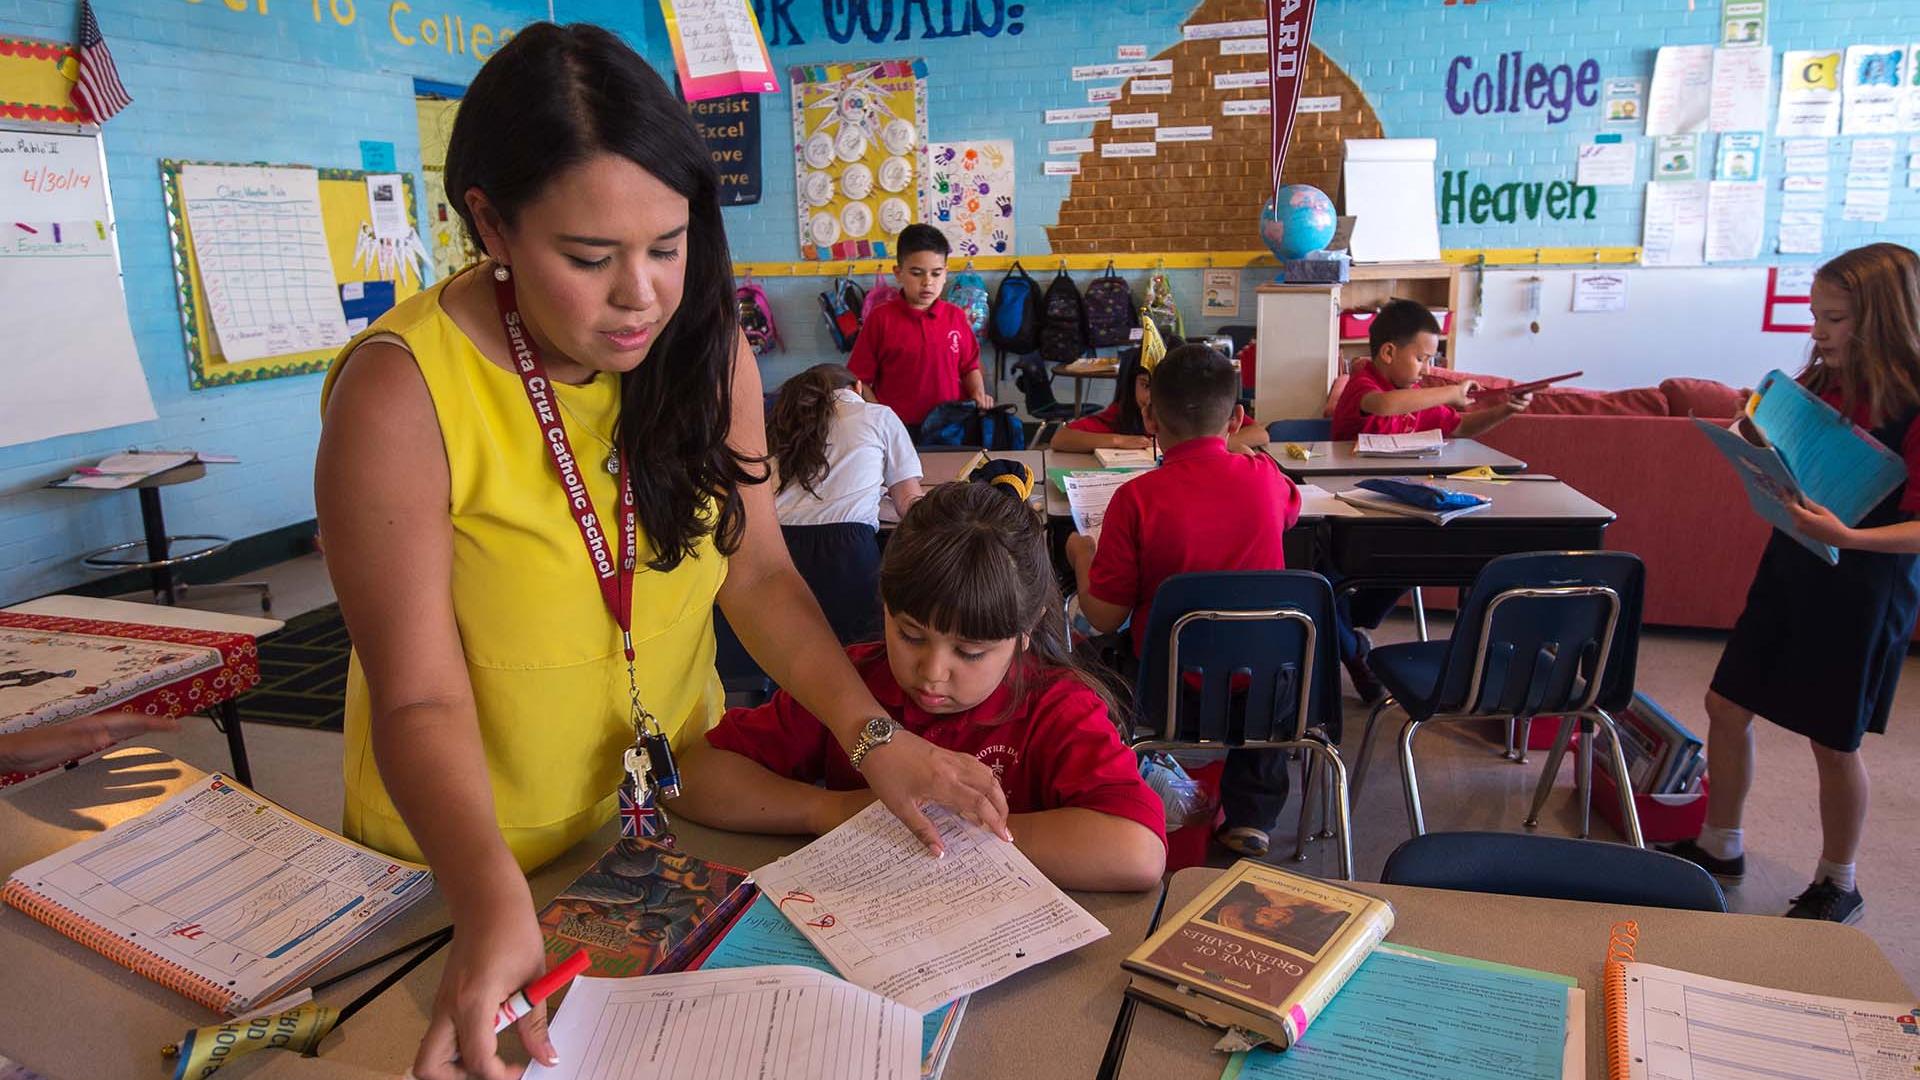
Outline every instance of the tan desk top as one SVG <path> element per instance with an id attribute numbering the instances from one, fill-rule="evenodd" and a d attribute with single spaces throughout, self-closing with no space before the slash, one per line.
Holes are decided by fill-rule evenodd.
<path id="1" fill-rule="evenodd" d="M 1451 520 L 1444 528 L 1455 529 L 1476 524 L 1539 521 L 1559 523 L 1610 522 L 1616 517 L 1611 510 L 1560 480 L 1517 480 L 1506 483 L 1440 480 L 1433 481 L 1443 486 L 1492 499 L 1492 505 Z M 1351 489 L 1370 476 L 1357 474 L 1314 475 L 1306 480 L 1331 493 Z M 1328 520 L 1349 524 L 1376 521 L 1421 524 L 1418 519 L 1385 511 L 1363 510 L 1361 517 L 1333 518 Z"/>
<path id="2" fill-rule="evenodd" d="M 189 1028 L 218 1020 L 212 1013 L 8 908 L 0 910 L 0 960 L 14 1004 L 0 1042 L 0 1053 L 57 1080 L 162 1074 L 158 1048 Z M 1112 931 L 1109 937 L 974 995 L 944 1076 L 956 1080 L 1024 1075 L 1041 1068 L 1049 1075 L 1091 1076 L 1100 1064 L 1121 999 L 1120 959 L 1144 938 L 1157 898 L 1154 894 L 1083 894 L 1073 896 Z M 124 749 L 0 797 L 0 873 L 5 873 L 148 809 L 199 778 L 203 771 L 153 750 Z M 445 959 L 444 949 L 328 1036 L 316 1060 L 283 1053 L 258 1053 L 222 1070 L 233 1077 L 357 1077 L 400 1074 L 412 1063 Z M 805 838 L 731 834 L 678 820 L 675 830 L 684 851 L 750 870 L 801 846 Z M 342 969 L 446 925 L 445 906 L 437 893 L 420 902 L 336 963 Z M 530 879 L 535 902 L 545 903 L 618 838 L 612 823 Z M 391 963 L 322 992 L 323 1001 L 342 1006 L 393 968 Z M 73 1017 L 112 1017 L 77 1038 Z"/>
<path id="3" fill-rule="evenodd" d="M 1912 992 L 1870 938 L 1855 928 L 1828 923 L 1770 917 L 1640 908 L 1426 889 L 1359 882 L 1351 888 L 1392 901 L 1397 921 L 1387 940 L 1577 977 L 1586 994 L 1588 1079 L 1606 1077 L 1601 973 L 1610 926 L 1630 918 L 1641 926 L 1637 960 L 1717 977 L 1809 993 L 1891 1001 L 1912 1000 Z M 1136 1007 L 1119 1076 L 1123 1080 L 1217 1080 L 1228 1059 L 1209 1049 L 1219 1034 L 1153 1006 Z M 1197 867 L 1177 873 L 1171 880 L 1165 908 L 1168 918 L 1223 871 Z"/>
<path id="4" fill-rule="evenodd" d="M 1520 472 L 1526 468 L 1526 463 L 1469 438 L 1448 438 L 1440 454 L 1422 458 L 1404 458 L 1360 455 L 1354 452 L 1355 441 L 1304 443 L 1312 456 L 1303 462 L 1284 453 L 1285 440 L 1271 442 L 1266 448 L 1288 475 L 1296 479 L 1312 479 L 1325 474 L 1404 476 L 1448 473 L 1483 465 L 1500 472 Z"/>

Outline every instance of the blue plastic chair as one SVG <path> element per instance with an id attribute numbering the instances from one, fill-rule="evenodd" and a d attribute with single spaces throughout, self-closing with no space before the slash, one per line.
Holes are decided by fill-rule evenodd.
<path id="1" fill-rule="evenodd" d="M 1609 710 L 1624 709 L 1632 700 L 1645 572 L 1640 559 L 1627 552 L 1518 553 L 1491 560 L 1476 578 L 1448 640 L 1381 646 L 1369 653 L 1368 666 L 1389 692 L 1370 712 L 1356 765 L 1355 789 L 1363 782 L 1376 722 L 1384 709 L 1398 703 L 1408 715 L 1398 740 L 1410 826 L 1415 836 L 1425 833 L 1412 747 L 1413 735 L 1428 722 L 1489 718 L 1528 720 L 1539 714 L 1559 714 L 1566 718 L 1527 824 L 1532 826 L 1569 741 L 1573 721 L 1595 724 L 1608 735 L 1609 753 L 1628 839 L 1636 847 L 1644 847 L 1620 737 Z M 1582 738 L 1577 781 L 1583 836 L 1586 831 L 1592 740 Z"/>
<path id="2" fill-rule="evenodd" d="M 1154 594 L 1135 693 L 1135 718 L 1125 736 L 1135 750 L 1179 748 L 1238 749 L 1302 749 L 1320 760 L 1331 778 L 1341 875 L 1352 880 L 1352 848 L 1346 772 L 1330 732 L 1339 730 L 1340 688 L 1332 589 L 1323 576 L 1306 571 L 1245 571 L 1179 574 L 1165 580 Z"/>
<path id="3" fill-rule="evenodd" d="M 1690 861 L 1665 853 L 1588 840 L 1501 832 L 1441 832 L 1415 837 L 1401 844 L 1390 856 L 1381 875 L 1383 883 L 1463 891 L 1723 913 L 1727 910 L 1724 893 L 1708 872 Z"/>
<path id="4" fill-rule="evenodd" d="M 1292 441 L 1296 443 L 1330 441 L 1332 436 L 1332 420 L 1323 418 L 1305 418 L 1301 419 L 1283 419 L 1270 422 L 1267 427 L 1270 440 L 1276 442 Z"/>

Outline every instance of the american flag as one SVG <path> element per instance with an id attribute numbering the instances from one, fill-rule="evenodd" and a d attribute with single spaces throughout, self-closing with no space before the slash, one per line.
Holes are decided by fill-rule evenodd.
<path id="1" fill-rule="evenodd" d="M 89 1 L 82 0 L 79 39 L 78 75 L 70 96 L 86 120 L 102 124 L 130 104 L 132 99 L 121 82 L 111 54 L 102 36 Z"/>
<path id="2" fill-rule="evenodd" d="M 655 794 L 650 790 L 643 798 L 635 799 L 630 783 L 624 782 L 619 787 L 619 809 L 620 835 L 624 837 L 657 838 L 666 831 L 664 816 L 655 804 Z"/>

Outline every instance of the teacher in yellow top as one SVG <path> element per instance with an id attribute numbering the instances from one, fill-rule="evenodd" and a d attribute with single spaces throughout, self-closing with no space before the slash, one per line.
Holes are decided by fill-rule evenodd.
<path id="1" fill-rule="evenodd" d="M 445 174 L 448 197 L 489 259 L 394 308 L 342 352 L 325 384 L 315 493 L 333 582 L 354 641 L 345 730 L 346 832 L 371 846 L 431 864 L 458 930 L 414 1069 L 419 1078 L 514 1075 L 495 1053 L 494 1007 L 544 969 L 543 944 L 523 871 L 547 861 L 607 821 L 637 737 L 696 738 L 719 714 L 712 610 L 716 599 L 750 652 L 854 753 L 876 794 L 933 848 L 939 839 L 917 806 L 937 801 L 1004 835 L 1006 800 L 987 766 L 897 731 L 855 673 L 786 553 L 765 483 L 762 381 L 737 322 L 715 171 L 688 111 L 642 58 L 599 27 L 534 24 L 494 55 L 475 77 L 452 129 Z M 554 1055 L 541 1012 L 520 1022 L 523 1044 L 543 1062 Z"/>

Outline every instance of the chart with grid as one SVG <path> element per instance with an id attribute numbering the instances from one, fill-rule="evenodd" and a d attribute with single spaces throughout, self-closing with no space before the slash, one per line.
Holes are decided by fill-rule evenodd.
<path id="1" fill-rule="evenodd" d="M 348 336 L 320 209 L 317 174 L 314 170 L 264 167 L 189 166 L 182 170 L 182 187 L 197 265 L 221 352 L 231 362 L 341 347 Z"/>

